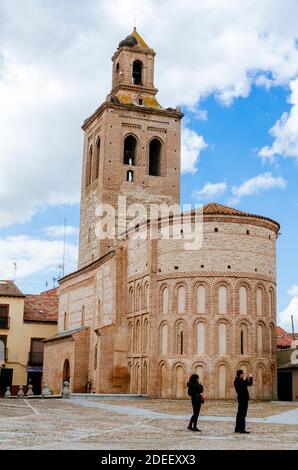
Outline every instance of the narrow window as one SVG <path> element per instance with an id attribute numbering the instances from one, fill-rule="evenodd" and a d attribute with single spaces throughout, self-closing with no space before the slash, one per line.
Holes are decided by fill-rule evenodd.
<path id="1" fill-rule="evenodd" d="M 133 180 L 133 171 L 129 170 L 127 173 L 127 180 L 128 182 L 132 182 Z"/>
<path id="2" fill-rule="evenodd" d="M 91 145 L 89 150 L 87 159 L 86 176 L 86 187 L 87 187 L 91 184 L 92 174 L 92 156 L 93 150 L 92 145 Z"/>
<path id="3" fill-rule="evenodd" d="M 181 330 L 180 335 L 180 354 L 183 355 L 183 333 Z"/>
<path id="4" fill-rule="evenodd" d="M 243 355 L 244 353 L 244 335 L 242 330 L 241 329 L 240 340 L 240 354 Z"/>
<path id="5" fill-rule="evenodd" d="M 132 82 L 135 85 L 142 85 L 142 62 L 137 60 L 133 63 Z"/>
<path id="6" fill-rule="evenodd" d="M 97 343 L 96 343 L 94 351 L 94 369 L 97 369 L 97 353 L 98 347 Z"/>
<path id="7" fill-rule="evenodd" d="M 158 139 L 154 139 L 150 142 L 149 147 L 149 175 L 156 176 L 160 176 L 161 156 L 161 143 Z"/>
<path id="8" fill-rule="evenodd" d="M 135 165 L 136 149 L 137 141 L 135 137 L 131 135 L 130 135 L 125 138 L 124 143 L 124 158 L 123 163 L 127 165 Z"/>
<path id="9" fill-rule="evenodd" d="M 94 178 L 95 180 L 98 179 L 99 175 L 99 171 L 100 155 L 100 139 L 99 137 L 96 143 L 96 154 L 95 171 Z"/>

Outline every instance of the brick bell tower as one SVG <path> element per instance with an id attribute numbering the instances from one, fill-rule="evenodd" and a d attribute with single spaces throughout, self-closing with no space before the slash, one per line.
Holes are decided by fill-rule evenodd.
<path id="1" fill-rule="evenodd" d="M 117 218 L 118 196 L 126 196 L 128 204 L 141 203 L 147 206 L 151 203 L 164 203 L 171 204 L 180 202 L 180 121 L 183 116 L 179 109 L 163 108 L 156 99 L 157 90 L 154 85 L 154 63 L 155 53 L 135 30 L 121 42 L 112 58 L 112 89 L 101 106 L 83 123 L 84 139 L 81 197 L 79 260 L 79 268 L 88 265 L 114 248 L 115 240 L 101 240 L 96 236 L 95 227 L 98 220 L 96 209 L 100 203 L 113 205 Z"/>

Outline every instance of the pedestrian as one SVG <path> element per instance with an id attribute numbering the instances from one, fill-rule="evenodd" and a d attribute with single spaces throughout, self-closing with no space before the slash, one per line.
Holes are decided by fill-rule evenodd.
<path id="1" fill-rule="evenodd" d="M 203 401 L 202 399 L 203 387 L 199 380 L 199 376 L 196 374 L 192 374 L 187 384 L 188 388 L 188 394 L 191 398 L 192 405 L 193 409 L 193 414 L 190 420 L 188 427 L 189 430 L 201 432 L 201 430 L 197 428 L 197 424 L 198 418 L 200 411 L 201 405 Z"/>
<path id="2" fill-rule="evenodd" d="M 245 430 L 246 424 L 245 419 L 247 414 L 248 404 L 249 399 L 250 399 L 247 387 L 253 385 L 253 378 L 250 373 L 245 379 L 245 377 L 243 370 L 239 369 L 236 374 L 236 379 L 235 377 L 234 385 L 237 395 L 238 405 L 238 409 L 236 419 L 235 433 L 249 434 L 249 431 Z"/>

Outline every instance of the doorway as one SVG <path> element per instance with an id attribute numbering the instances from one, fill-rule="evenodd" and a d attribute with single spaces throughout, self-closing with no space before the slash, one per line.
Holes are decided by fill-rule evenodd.
<path id="1" fill-rule="evenodd" d="M 28 372 L 27 386 L 32 385 L 34 395 L 41 395 L 41 388 L 42 376 L 42 372 Z"/>
<path id="2" fill-rule="evenodd" d="M 2 367 L 1 369 L 0 367 L 0 396 L 4 396 L 4 395 L 8 386 L 9 387 L 12 392 L 12 385 L 13 373 L 13 369 L 11 368 Z"/>
<path id="3" fill-rule="evenodd" d="M 291 401 L 293 400 L 292 393 L 292 372 L 290 371 L 282 371 L 284 372 L 279 371 L 278 374 L 278 382 L 277 386 L 278 392 L 278 400 L 283 401 Z"/>

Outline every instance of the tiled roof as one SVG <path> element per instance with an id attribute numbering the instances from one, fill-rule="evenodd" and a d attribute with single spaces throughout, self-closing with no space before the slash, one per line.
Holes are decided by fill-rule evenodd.
<path id="1" fill-rule="evenodd" d="M 293 342 L 293 337 L 289 334 L 282 328 L 278 326 L 277 325 L 276 330 L 277 348 L 287 348 L 291 347 L 291 343 Z"/>
<path id="2" fill-rule="evenodd" d="M 249 213 L 213 202 L 206 204 L 203 207 L 203 214 L 206 215 L 226 215 L 242 217 L 249 217 L 267 220 L 272 222 L 278 226 L 279 228 L 279 224 L 271 219 L 260 215 L 257 215 Z"/>
<path id="3" fill-rule="evenodd" d="M 58 309 L 59 299 L 57 293 L 57 289 L 52 289 L 37 295 L 26 295 L 25 299 L 24 312 L 24 321 L 49 322 L 58 322 Z"/>
<path id="4" fill-rule="evenodd" d="M 15 281 L 7 280 L 0 280 L 0 297 L 24 297 L 24 295 L 17 287 L 14 282 Z"/>
<path id="5" fill-rule="evenodd" d="M 55 335 L 45 339 L 44 342 L 49 342 L 66 338 L 71 337 L 80 332 L 87 329 L 87 327 L 86 326 L 83 326 L 74 328 L 66 330 L 65 330 Z"/>

